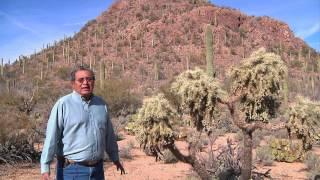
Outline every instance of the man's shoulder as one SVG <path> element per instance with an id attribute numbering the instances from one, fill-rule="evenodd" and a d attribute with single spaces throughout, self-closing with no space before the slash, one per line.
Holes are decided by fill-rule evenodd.
<path id="1" fill-rule="evenodd" d="M 96 102 L 98 102 L 106 105 L 107 104 L 105 100 L 101 97 L 100 96 L 94 95 L 93 100 Z"/>
<path id="2" fill-rule="evenodd" d="M 61 97 L 57 100 L 57 103 L 63 103 L 67 101 L 70 101 L 72 98 L 72 93 L 70 93 Z"/>

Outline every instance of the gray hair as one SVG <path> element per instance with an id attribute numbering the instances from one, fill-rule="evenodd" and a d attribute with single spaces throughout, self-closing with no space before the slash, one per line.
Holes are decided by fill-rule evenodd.
<path id="1" fill-rule="evenodd" d="M 75 74 L 79 71 L 86 71 L 90 72 L 93 76 L 94 80 L 95 79 L 95 75 L 93 71 L 89 68 L 86 66 L 81 65 L 76 67 L 71 71 L 70 76 L 70 81 L 75 81 Z"/>

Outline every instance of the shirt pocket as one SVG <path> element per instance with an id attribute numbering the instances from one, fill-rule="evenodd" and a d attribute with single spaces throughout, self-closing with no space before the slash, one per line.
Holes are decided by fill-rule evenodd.
<path id="1" fill-rule="evenodd" d="M 73 110 L 71 114 L 70 111 L 67 117 L 66 123 L 67 123 L 65 127 L 74 128 L 79 129 L 77 128 L 87 127 L 87 124 L 89 120 L 89 115 L 88 113 L 84 111 L 79 108 L 73 108 Z"/>

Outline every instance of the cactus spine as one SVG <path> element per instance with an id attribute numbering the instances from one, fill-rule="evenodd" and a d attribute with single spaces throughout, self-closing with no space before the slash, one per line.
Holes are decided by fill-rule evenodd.
<path id="1" fill-rule="evenodd" d="M 213 50 L 213 37 L 212 30 L 210 25 L 208 25 L 205 34 L 205 38 L 206 54 L 207 71 L 207 73 L 210 77 L 214 77 L 215 75 L 213 64 L 214 53 Z"/>

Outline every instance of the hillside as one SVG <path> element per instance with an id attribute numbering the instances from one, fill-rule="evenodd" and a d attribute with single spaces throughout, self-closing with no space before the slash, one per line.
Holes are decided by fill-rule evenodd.
<path id="1" fill-rule="evenodd" d="M 208 26 L 212 26 L 214 57 L 213 63 L 219 81 L 223 82 L 223 88 L 228 89 L 231 81 L 226 77 L 226 73 L 231 66 L 237 65 L 254 51 L 261 47 L 265 47 L 268 51 L 278 54 L 289 68 L 288 80 L 289 102 L 284 100 L 285 107 L 292 102 L 297 94 L 301 94 L 315 100 L 320 100 L 320 54 L 310 47 L 302 40 L 296 37 L 286 23 L 267 17 L 248 16 L 238 10 L 226 7 L 219 7 L 209 3 L 205 0 L 118 0 L 97 18 L 89 22 L 71 37 L 66 37 L 44 46 L 42 50 L 29 56 L 22 56 L 14 62 L 5 65 L 1 64 L 0 75 L 0 145 L 8 149 L 12 147 L 24 147 L 12 152 L 19 153 L 24 150 L 29 150 L 20 144 L 27 143 L 32 151 L 34 144 L 41 145 L 44 138 L 46 125 L 50 111 L 55 101 L 60 97 L 71 91 L 69 79 L 70 70 L 76 65 L 85 64 L 95 71 L 96 75 L 95 93 L 104 98 L 108 102 L 116 134 L 126 126 L 128 122 L 134 118 L 128 115 L 134 114 L 141 105 L 143 97 L 149 96 L 158 91 L 166 91 L 169 83 L 175 76 L 188 69 L 192 69 L 196 67 L 206 68 L 206 59 L 205 36 Z M 39 154 L 34 151 L 26 154 L 35 154 L 32 158 L 25 156 L 13 155 L 3 151 L 2 155 L 15 162 L 37 160 Z M 224 120 L 217 130 L 222 132 L 237 131 L 232 123 L 227 121 L 231 117 L 222 113 Z M 8 162 L 0 158 L 0 165 Z M 282 114 L 285 109 L 280 109 Z"/>
<path id="2" fill-rule="evenodd" d="M 236 65 L 253 51 L 262 46 L 269 51 L 279 54 L 289 67 L 289 76 L 288 81 L 290 100 L 298 93 L 314 99 L 320 99 L 320 63 L 319 54 L 300 39 L 295 37 L 287 24 L 267 17 L 260 17 L 248 16 L 235 9 L 224 7 L 219 7 L 200 0 L 119 0 L 97 18 L 88 22 L 81 30 L 72 37 L 68 37 L 45 46 L 40 52 L 36 52 L 30 56 L 22 56 L 12 64 L 1 65 L 0 78 L 0 91 L 3 96 L 0 99 L 7 98 L 4 102 L 3 113 L 19 111 L 34 113 L 32 118 L 41 116 L 41 122 L 46 122 L 49 111 L 56 99 L 70 91 L 68 80 L 70 69 L 77 64 L 86 64 L 94 70 L 97 76 L 96 89 L 107 91 L 112 100 L 107 98 L 108 102 L 117 103 L 113 109 L 120 110 L 124 108 L 121 103 L 131 103 L 131 93 L 138 94 L 137 98 L 154 93 L 160 87 L 165 85 L 184 70 L 191 69 L 197 66 L 204 67 L 206 62 L 205 57 L 204 34 L 207 26 L 211 24 L 214 37 L 214 65 L 219 79 L 223 82 L 227 69 L 232 65 Z M 8 104 L 20 106 L 14 110 Z M 125 100 L 119 103 L 118 96 Z M 19 99 L 9 99 L 14 97 Z"/>
<path id="3" fill-rule="evenodd" d="M 214 62 L 220 79 L 225 78 L 225 72 L 229 66 L 239 63 L 243 58 L 248 56 L 252 51 L 264 45 L 268 51 L 279 53 L 290 68 L 290 78 L 299 79 L 301 84 L 304 79 L 313 79 L 313 93 L 306 94 L 318 99 L 319 85 L 319 55 L 303 41 L 295 36 L 285 23 L 266 17 L 260 17 L 248 16 L 235 9 L 217 6 L 198 0 L 177 0 L 173 1 L 165 0 L 138 0 L 121 0 L 115 2 L 111 7 L 94 20 L 89 22 L 77 33 L 72 37 L 66 37 L 62 40 L 49 44 L 40 51 L 28 57 L 23 57 L 17 62 L 4 68 L 4 74 L 1 80 L 2 86 L 0 90 L 4 91 L 4 84 L 6 80 L 11 81 L 11 86 L 18 88 L 30 86 L 30 81 L 35 86 L 44 79 L 60 83 L 67 78 L 68 69 L 76 64 L 84 63 L 92 67 L 97 73 L 98 80 L 102 78 L 107 79 L 129 79 L 133 82 L 135 92 L 144 93 L 148 90 L 152 92 L 156 88 L 170 81 L 173 77 L 186 69 L 205 65 L 204 30 L 209 23 L 213 26 L 214 42 Z M 291 90 L 295 92 L 303 91 L 293 84 Z M 50 84 L 54 87 L 58 84 Z"/>

